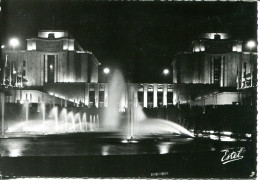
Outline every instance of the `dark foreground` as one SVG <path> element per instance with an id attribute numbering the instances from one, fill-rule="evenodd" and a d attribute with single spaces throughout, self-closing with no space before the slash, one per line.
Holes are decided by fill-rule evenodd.
<path id="1" fill-rule="evenodd" d="M 169 136 L 159 137 L 149 137 L 128 143 L 114 135 L 97 135 L 91 134 L 87 135 L 60 136 L 38 137 L 31 137 L 0 139 L 0 151 L 2 156 L 0 163 L 1 173 L 5 178 L 10 177 L 34 176 L 49 177 L 165 177 L 186 178 L 190 177 L 197 178 L 245 178 L 254 177 L 256 164 L 255 147 L 252 140 L 242 141 L 227 142 L 205 138 L 189 138 Z M 224 164 L 221 160 L 225 154 L 224 150 L 229 150 L 230 153 L 234 151 L 239 151 L 242 147 L 241 159 Z"/>

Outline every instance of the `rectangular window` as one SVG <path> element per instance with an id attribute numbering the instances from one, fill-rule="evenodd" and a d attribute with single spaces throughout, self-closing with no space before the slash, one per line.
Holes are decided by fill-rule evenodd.
<path id="1" fill-rule="evenodd" d="M 26 70 L 23 70 L 23 76 L 26 76 Z"/>
<path id="2" fill-rule="evenodd" d="M 23 60 L 23 67 L 26 67 L 26 60 Z"/>

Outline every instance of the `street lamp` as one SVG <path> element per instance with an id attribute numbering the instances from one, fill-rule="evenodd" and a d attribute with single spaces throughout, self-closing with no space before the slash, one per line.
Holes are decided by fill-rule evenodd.
<path id="1" fill-rule="evenodd" d="M 15 50 L 15 47 L 19 45 L 19 42 L 17 38 L 14 38 L 10 39 L 9 43 L 13 48 L 14 52 Z M 11 67 L 10 65 L 10 78 L 9 82 L 10 80 L 9 84 L 11 85 L 12 76 L 11 78 L 12 75 L 11 68 Z M 17 67 L 16 68 L 18 72 L 18 63 L 16 57 L 16 52 L 13 53 L 15 53 L 15 57 L 16 65 Z M 17 77 L 18 79 L 17 75 L 18 76 L 16 72 L 15 86 L 17 86 Z M 14 60 L 13 62 L 13 67 L 14 65 Z"/>
<path id="2" fill-rule="evenodd" d="M 252 41 L 252 40 L 248 42 L 247 45 L 249 48 L 251 53 L 252 47 L 253 49 L 256 45 L 255 41 Z"/>
<path id="3" fill-rule="evenodd" d="M 106 69 L 105 67 L 103 71 L 106 75 L 110 73 L 110 69 L 106 67 Z"/>
<path id="4" fill-rule="evenodd" d="M 4 49 L 5 47 L 5 45 L 1 45 L 1 48 Z"/>
<path id="5" fill-rule="evenodd" d="M 248 48 L 249 46 L 250 52 L 250 60 L 251 68 L 250 66 L 251 72 L 250 71 L 251 75 L 251 81 L 250 79 L 251 83 L 250 81 L 251 87 L 253 87 L 253 80 L 254 76 L 253 75 L 254 71 L 253 73 L 252 63 L 253 65 L 252 60 L 252 50 L 256 45 L 255 41 L 251 40 L 252 41 L 248 41 L 247 46 Z"/>
<path id="6" fill-rule="evenodd" d="M 107 67 L 103 69 L 103 71 L 106 77 L 106 80 L 109 81 L 109 77 L 110 69 Z"/>
<path id="7" fill-rule="evenodd" d="M 15 51 L 15 47 L 19 45 L 19 43 L 18 39 L 14 38 L 10 39 L 9 43 L 13 48 Z"/>
<path id="8" fill-rule="evenodd" d="M 170 72 L 168 69 L 164 69 L 163 72 L 163 74 L 166 82 L 167 81 L 168 83 L 167 77 Z"/>
<path id="9" fill-rule="evenodd" d="M 164 69 L 163 72 L 163 73 L 166 77 L 169 73 L 169 70 L 168 69 Z"/>

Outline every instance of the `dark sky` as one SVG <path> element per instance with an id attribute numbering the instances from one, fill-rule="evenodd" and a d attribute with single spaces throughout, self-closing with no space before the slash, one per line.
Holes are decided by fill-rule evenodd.
<path id="1" fill-rule="evenodd" d="M 66 1 L 58 0 L 54 1 L 44 0 L 11 0 L 7 1 L 3 1 L 1 26 L 2 44 L 5 44 L 10 37 L 15 36 L 19 38 L 24 44 L 20 48 L 25 49 L 25 39 L 32 37 L 37 36 L 37 31 L 43 29 L 64 29 L 69 31 L 84 49 L 92 51 L 102 64 L 101 69 L 103 66 L 118 67 L 126 74 L 130 72 L 134 73 L 133 78 L 135 82 L 159 82 L 163 80 L 162 71 L 165 67 L 171 69 L 171 64 L 173 56 L 176 52 L 187 50 L 192 40 L 197 38 L 202 32 L 226 31 L 231 33 L 232 38 L 246 41 L 250 39 L 256 39 L 256 3 L 236 2 L 210 2 L 206 3 L 192 2 L 99 2 L 75 1 Z"/>

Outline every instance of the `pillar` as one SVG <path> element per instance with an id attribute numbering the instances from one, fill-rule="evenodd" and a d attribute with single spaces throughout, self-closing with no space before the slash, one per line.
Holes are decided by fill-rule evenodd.
<path id="1" fill-rule="evenodd" d="M 67 107 L 67 100 L 68 102 L 67 98 L 65 98 L 64 107 Z"/>
<path id="2" fill-rule="evenodd" d="M 177 103 L 177 95 L 174 91 L 173 93 L 173 105 L 176 105 Z"/>
<path id="3" fill-rule="evenodd" d="M 97 83 L 95 83 L 95 105 L 98 109 L 99 103 L 99 84 Z"/>
<path id="4" fill-rule="evenodd" d="M 220 82 L 220 86 L 223 87 L 224 87 L 224 59 L 222 55 L 221 57 L 221 70 L 220 74 L 221 72 Z"/>
<path id="5" fill-rule="evenodd" d="M 168 85 L 167 84 L 163 84 L 163 106 L 167 106 L 167 87 Z"/>
<path id="6" fill-rule="evenodd" d="M 9 84 L 11 87 L 12 75 L 12 69 L 13 71 L 12 66 L 12 61 L 10 61 L 10 65 L 9 78 Z"/>
<path id="7" fill-rule="evenodd" d="M 1 106 L 1 134 L 3 137 L 5 132 L 4 121 L 4 117 L 5 103 L 5 98 L 4 100 L 5 97 L 3 92 L 0 92 L 0 96 Z"/>
<path id="8" fill-rule="evenodd" d="M 156 108 L 157 106 L 157 97 L 158 85 L 156 82 L 153 86 L 153 108 Z"/>
<path id="9" fill-rule="evenodd" d="M 46 65 L 44 67 L 46 68 L 44 69 L 45 73 L 43 74 L 45 74 L 45 78 L 43 79 L 45 79 L 45 83 L 47 83 L 48 79 L 48 58 L 47 57 L 49 56 L 45 55 L 44 64 Z"/>
<path id="10" fill-rule="evenodd" d="M 214 60 L 212 56 L 211 61 L 211 84 L 214 84 Z"/>
<path id="11" fill-rule="evenodd" d="M 3 68 L 4 68 L 3 71 L 3 83 L 4 85 L 6 80 L 5 77 L 6 79 L 5 73 L 8 60 L 8 55 L 6 55 L 5 62 Z"/>
<path id="12" fill-rule="evenodd" d="M 144 84 L 143 89 L 143 94 L 144 92 L 143 96 L 144 94 L 143 101 L 143 107 L 146 108 L 147 108 L 147 101 L 148 97 L 147 99 L 148 93 L 147 95 L 148 91 L 148 84 Z"/>
<path id="13" fill-rule="evenodd" d="M 109 85 L 110 84 L 106 83 L 104 85 L 104 107 L 107 107 L 108 105 L 108 97 Z"/>
<path id="14" fill-rule="evenodd" d="M 138 103 L 138 91 L 137 84 L 134 84 L 134 95 L 133 93 L 134 97 L 133 102 L 134 103 L 134 107 L 137 107 Z"/>
<path id="15" fill-rule="evenodd" d="M 87 83 L 85 84 L 85 88 L 84 97 L 85 97 L 84 101 L 85 105 L 87 105 L 88 107 L 89 103 L 89 83 Z"/>

